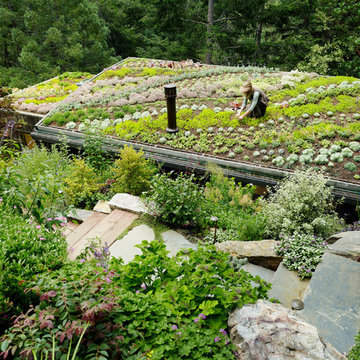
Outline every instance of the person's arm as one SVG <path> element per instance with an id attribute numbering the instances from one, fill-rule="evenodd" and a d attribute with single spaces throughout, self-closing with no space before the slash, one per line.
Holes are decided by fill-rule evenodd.
<path id="1" fill-rule="evenodd" d="M 253 95 L 253 99 L 250 107 L 244 114 L 239 117 L 240 121 L 241 120 L 246 116 L 247 116 L 253 111 L 256 106 L 257 105 L 260 94 L 260 92 L 259 91 L 255 91 Z"/>
<path id="2" fill-rule="evenodd" d="M 238 110 L 237 115 L 238 116 L 240 116 L 242 111 L 243 111 L 247 104 L 247 100 L 246 96 L 244 96 L 243 103 L 240 110 Z"/>

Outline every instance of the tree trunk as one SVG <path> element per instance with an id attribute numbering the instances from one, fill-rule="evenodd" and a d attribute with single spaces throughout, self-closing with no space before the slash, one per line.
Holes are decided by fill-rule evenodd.
<path id="1" fill-rule="evenodd" d="M 212 36 L 212 32 L 214 23 L 214 1 L 216 0 L 208 0 L 208 11 L 207 28 L 207 32 L 206 45 L 207 51 L 205 61 L 208 65 L 212 63 L 211 56 Z"/>
<path id="2" fill-rule="evenodd" d="M 262 23 L 261 21 L 258 25 L 258 27 L 256 33 L 256 44 L 259 48 L 261 42 L 262 28 Z"/>

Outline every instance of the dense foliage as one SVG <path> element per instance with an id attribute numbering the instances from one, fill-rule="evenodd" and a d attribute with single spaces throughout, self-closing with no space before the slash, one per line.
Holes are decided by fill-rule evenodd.
<path id="1" fill-rule="evenodd" d="M 359 2 L 355 0 L 345 2 L 340 0 L 296 1 L 243 1 L 239 3 L 233 0 L 219 1 L 196 0 L 190 3 L 186 0 L 161 2 L 154 0 L 145 2 L 136 0 L 130 2 L 126 0 L 108 1 L 83 0 L 75 2 L 68 2 L 60 8 L 54 0 L 45 3 L 37 0 L 12 1 L 0 0 L 0 16 L 2 20 L 0 28 L 0 85 L 22 87 L 56 75 L 63 71 L 96 71 L 114 62 L 113 55 L 119 57 L 137 56 L 178 60 L 187 58 L 221 64 L 253 63 L 289 69 L 299 67 L 331 74 L 341 74 L 358 75 L 360 66 L 359 38 L 357 32 L 359 21 Z"/>
<path id="2" fill-rule="evenodd" d="M 14 354 L 14 359 L 29 358 L 34 354 L 39 358 L 41 353 L 55 354 L 54 360 L 73 352 L 81 334 L 85 333 L 77 352 L 78 359 L 129 359 L 228 359 L 235 358 L 234 350 L 227 333 L 227 314 L 236 306 L 241 306 L 266 297 L 269 285 L 243 271 L 235 272 L 231 267 L 226 255 L 211 248 L 201 248 L 197 251 L 191 250 L 185 253 L 179 253 L 176 258 L 169 258 L 163 243 L 155 241 L 151 243 L 144 242 L 139 246 L 143 252 L 127 265 L 122 265 L 120 261 L 114 260 L 108 269 L 82 261 L 76 261 L 49 275 L 40 277 L 32 285 L 32 291 L 39 296 L 40 305 L 19 316 L 14 326 L 2 338 L 2 355 Z"/>
<path id="3" fill-rule="evenodd" d="M 34 296 L 26 291 L 29 281 L 33 281 L 38 274 L 44 273 L 46 274 L 62 266 L 66 259 L 67 254 L 66 247 L 66 241 L 60 231 L 61 225 L 56 230 L 50 229 L 45 225 L 38 225 L 24 218 L 19 212 L 17 208 L 6 202 L 6 200 L 0 199 L 0 245 L 1 249 L 0 262 L 0 328 L 2 332 L 10 322 L 13 315 L 17 315 L 21 311 L 26 311 L 29 305 L 35 302 Z M 48 218 L 48 224 L 63 223 L 67 220 L 59 218 L 55 220 Z"/>
<path id="4" fill-rule="evenodd" d="M 283 257 L 283 263 L 286 268 L 297 271 L 300 278 L 303 279 L 311 277 L 317 266 L 321 261 L 321 259 L 327 247 L 327 244 L 323 238 L 312 235 L 295 233 L 293 236 L 280 236 L 280 240 L 275 249 L 276 253 Z"/>
<path id="5" fill-rule="evenodd" d="M 334 210 L 334 201 L 330 187 L 326 186 L 326 178 L 321 174 L 309 170 L 302 172 L 296 171 L 294 175 L 289 175 L 285 181 L 277 186 L 276 191 L 270 194 L 268 201 L 264 205 L 262 212 L 264 216 L 266 230 L 266 234 L 278 239 L 281 235 L 292 235 L 296 233 L 300 233 L 319 236 L 326 238 L 342 228 L 342 223 L 338 217 Z"/>

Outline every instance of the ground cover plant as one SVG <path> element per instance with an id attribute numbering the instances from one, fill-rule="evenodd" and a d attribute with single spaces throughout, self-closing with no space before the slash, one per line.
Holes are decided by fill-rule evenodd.
<path id="1" fill-rule="evenodd" d="M 104 133 L 108 136 L 139 144 L 150 144 L 173 149 L 288 170 L 310 167 L 323 170 L 333 178 L 359 182 L 360 136 L 359 120 L 360 116 L 360 79 L 342 76 L 328 77 L 294 71 L 288 73 L 278 72 L 273 69 L 253 67 L 234 67 L 203 65 L 191 61 L 175 62 L 131 58 L 108 68 L 90 83 L 84 85 L 64 100 L 54 113 L 44 120 L 44 124 L 78 132 Z M 233 106 L 242 101 L 239 90 L 243 80 L 251 79 L 254 86 L 266 91 L 271 99 L 265 117 L 258 119 L 245 118 L 239 123 Z M 174 82 L 177 87 L 177 124 L 180 130 L 177 134 L 166 133 L 167 117 L 163 86 Z"/>
<path id="2" fill-rule="evenodd" d="M 45 114 L 52 110 L 63 100 L 70 94 L 77 89 L 79 84 L 86 80 L 90 79 L 93 75 L 85 72 L 65 72 L 57 77 L 44 82 L 19 91 L 14 90 L 12 96 L 11 94 L 12 104 L 15 109 L 36 113 Z"/>
<path id="3" fill-rule="evenodd" d="M 114 260 L 109 264 L 99 261 L 102 251 L 97 253 L 97 258 L 92 261 L 77 260 L 46 276 L 41 276 L 32 283 L 32 292 L 38 295 L 40 304 L 19 316 L 16 322 L 1 339 L 2 343 L 0 357 L 5 358 L 10 354 L 16 359 L 55 355 L 54 359 L 64 358 L 68 353 L 83 359 L 225 359 L 237 358 L 234 348 L 229 339 L 227 327 L 228 313 L 235 307 L 254 302 L 258 299 L 265 298 L 270 286 L 258 277 L 254 277 L 243 271 L 233 271 L 226 254 L 209 247 L 178 254 L 175 258 L 168 258 L 164 243 L 156 241 L 149 243 L 145 241 L 139 246 L 143 252 L 127 265 L 123 265 L 120 260 Z M 79 341 L 79 348 L 74 348 Z"/>

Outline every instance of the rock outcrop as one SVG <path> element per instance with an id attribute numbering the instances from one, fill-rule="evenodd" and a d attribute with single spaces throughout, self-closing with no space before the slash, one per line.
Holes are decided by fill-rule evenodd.
<path id="1" fill-rule="evenodd" d="M 236 345 L 239 358 L 243 360 L 344 360 L 347 359 L 337 351 L 332 345 L 321 340 L 315 327 L 307 323 L 293 311 L 287 309 L 279 304 L 275 304 L 262 300 L 258 300 L 257 303 L 245 306 L 232 312 L 228 321 L 232 342 Z"/>

